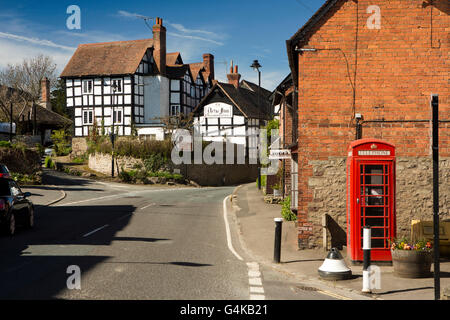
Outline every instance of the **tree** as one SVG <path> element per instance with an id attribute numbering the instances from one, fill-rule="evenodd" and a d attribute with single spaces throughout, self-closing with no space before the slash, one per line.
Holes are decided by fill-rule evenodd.
<path id="1" fill-rule="evenodd" d="M 2 70 L 0 70 L 0 110 L 3 114 L 2 118 L 17 123 L 28 105 L 33 106 L 33 113 L 35 116 L 35 104 L 39 101 L 41 89 L 41 80 L 46 76 L 50 81 L 50 86 L 53 87 L 56 85 L 56 65 L 51 57 L 40 54 L 34 58 L 24 59 L 21 63 L 13 65 L 9 64 Z M 20 111 L 11 114 L 11 104 L 13 104 L 13 109 Z"/>
<path id="2" fill-rule="evenodd" d="M 51 57 L 40 54 L 33 58 L 25 59 L 20 63 L 14 65 L 9 64 L 4 69 L 0 71 L 0 83 L 6 86 L 26 92 L 32 96 L 30 97 L 36 101 L 39 99 L 41 90 L 41 80 L 46 76 L 50 81 L 50 87 L 55 87 L 57 83 L 56 65 Z"/>
<path id="3" fill-rule="evenodd" d="M 67 114 L 66 105 L 66 92 L 65 81 L 61 79 L 59 79 L 56 84 L 56 88 L 52 91 L 51 96 L 52 94 L 51 100 L 52 110 L 57 113 L 63 116 L 68 117 L 70 116 Z"/>

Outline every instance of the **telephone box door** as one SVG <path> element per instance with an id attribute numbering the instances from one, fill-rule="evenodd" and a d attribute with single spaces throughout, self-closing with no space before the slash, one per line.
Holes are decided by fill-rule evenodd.
<path id="1" fill-rule="evenodd" d="M 372 237 L 371 244 L 372 248 L 371 259 L 374 261 L 390 261 L 391 259 L 389 240 L 395 235 L 395 226 L 394 201 L 395 197 L 394 176 L 394 161 L 356 160 L 356 167 L 357 174 L 356 179 L 357 183 L 356 194 L 356 204 L 355 211 L 357 218 L 354 222 L 360 224 L 356 233 L 357 239 L 360 245 L 357 255 L 357 260 L 362 260 L 363 256 L 363 226 L 371 226 Z"/>

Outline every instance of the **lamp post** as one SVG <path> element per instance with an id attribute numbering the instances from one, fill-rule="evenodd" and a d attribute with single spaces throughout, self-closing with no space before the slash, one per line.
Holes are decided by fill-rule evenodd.
<path id="1" fill-rule="evenodd" d="M 112 123 L 111 126 L 111 130 L 110 137 L 112 145 L 112 152 L 111 175 L 114 179 L 114 155 L 115 135 L 115 130 L 114 126 L 115 120 L 114 108 L 115 96 L 117 89 L 117 83 L 113 82 L 111 86 L 112 90 L 112 110 L 111 119 Z"/>
<path id="2" fill-rule="evenodd" d="M 259 64 L 258 60 L 254 60 L 251 66 L 250 66 L 253 70 L 258 72 L 258 91 L 257 95 L 258 111 L 259 116 L 260 114 L 260 97 L 261 77 L 261 73 L 260 68 L 263 67 Z M 262 167 L 258 166 L 258 188 L 260 191 L 261 187 L 261 168 Z M 260 118 L 259 121 L 261 120 Z"/>

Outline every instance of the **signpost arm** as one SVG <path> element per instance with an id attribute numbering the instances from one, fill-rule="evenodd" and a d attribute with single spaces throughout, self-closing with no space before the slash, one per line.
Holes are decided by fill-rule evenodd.
<path id="1" fill-rule="evenodd" d="M 440 267 L 439 244 L 440 233 L 439 232 L 439 120 L 438 111 L 439 99 L 438 95 L 433 94 L 431 97 L 432 113 L 432 131 L 433 135 L 432 142 L 433 166 L 433 214 L 434 236 L 434 276 L 435 296 L 435 300 L 440 300 Z"/>

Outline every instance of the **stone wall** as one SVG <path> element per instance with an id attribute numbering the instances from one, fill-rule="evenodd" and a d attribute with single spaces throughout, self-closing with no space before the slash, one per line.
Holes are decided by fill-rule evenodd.
<path id="1" fill-rule="evenodd" d="M 309 218 L 308 222 L 314 233 L 307 246 L 312 247 L 322 247 L 322 218 L 326 213 L 346 233 L 346 158 L 331 157 L 327 160 L 319 161 L 310 161 L 309 165 L 313 167 L 313 176 L 308 179 L 308 186 L 312 193 L 313 199 L 308 205 Z M 399 157 L 397 161 L 396 169 L 397 177 L 396 183 L 397 219 L 397 236 L 410 236 L 411 220 L 417 219 L 424 220 L 432 220 L 433 211 L 432 192 L 432 158 L 416 157 Z M 440 163 L 440 211 L 442 215 L 442 220 L 450 219 L 450 158 L 441 158 Z M 329 238 L 333 238 L 333 234 L 329 234 Z"/>
<path id="2" fill-rule="evenodd" d="M 252 182 L 256 182 L 258 171 L 258 165 L 240 164 L 235 164 L 231 165 L 223 164 L 214 164 L 210 165 L 202 164 L 192 164 L 190 165 L 185 165 L 175 166 L 186 179 L 191 180 L 202 186 L 216 186 L 235 185 Z"/>
<path id="3" fill-rule="evenodd" d="M 194 164 L 190 165 L 184 165 L 174 166 L 175 169 L 178 169 L 185 179 L 193 181 L 202 186 L 213 186 L 236 185 L 251 182 L 255 182 L 257 177 L 257 165 L 247 165 L 237 164 L 233 165 L 219 164 L 208 165 L 202 164 Z M 111 175 L 111 155 L 107 154 L 98 154 L 90 154 L 88 164 L 90 169 L 104 174 Z M 115 168 L 116 175 L 122 167 L 127 171 L 134 169 L 135 165 L 144 165 L 142 160 L 129 157 L 116 157 Z"/>
<path id="4" fill-rule="evenodd" d="M 87 143 L 86 138 L 82 137 L 75 137 L 73 138 L 72 139 L 72 154 L 75 156 L 77 156 L 85 154 L 87 151 L 88 147 Z"/>
<path id="5" fill-rule="evenodd" d="M 111 167 L 112 163 L 111 155 L 97 153 L 89 155 L 88 165 L 90 169 L 110 176 L 112 169 Z M 144 165 L 142 160 L 129 157 L 117 157 L 115 160 L 115 173 L 118 174 L 122 167 L 127 171 L 132 170 L 136 164 Z"/>

